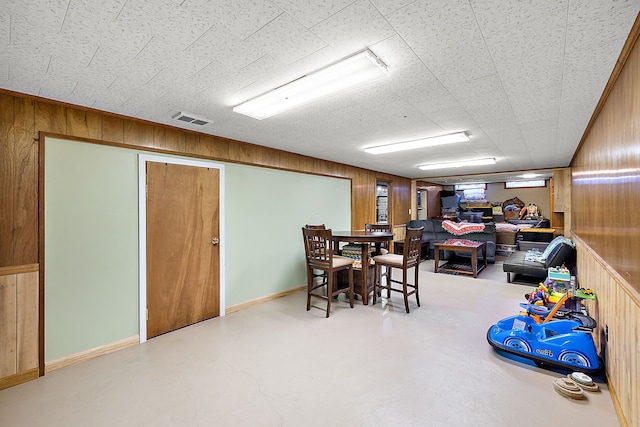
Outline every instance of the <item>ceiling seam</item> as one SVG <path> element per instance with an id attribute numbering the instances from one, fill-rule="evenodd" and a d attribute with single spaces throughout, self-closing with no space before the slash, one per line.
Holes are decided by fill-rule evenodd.
<path id="1" fill-rule="evenodd" d="M 499 72 L 496 66 L 495 61 L 487 43 L 486 36 L 483 31 L 482 27 L 479 22 L 474 8 L 472 4 L 471 5 L 471 0 L 467 0 L 471 9 L 474 19 L 478 28 L 482 36 L 482 40 L 488 55 L 491 61 L 493 68 L 498 79 L 503 92 L 508 100 L 509 107 L 515 120 L 515 113 L 513 107 L 512 102 L 509 95 L 505 89 L 502 77 Z M 526 140 L 519 125 L 516 120 L 517 129 L 524 143 L 528 148 L 528 145 Z M 494 141 L 494 146 L 498 149 L 505 159 L 509 158 Z M 529 150 L 527 153 L 528 155 L 529 161 L 532 161 Z M 493 141 L 494 140 L 487 135 L 487 139 L 488 138 Z"/>
<path id="2" fill-rule="evenodd" d="M 68 0 L 67 5 L 60 27 L 58 31 L 58 33 L 59 35 L 62 31 L 69 11 L 70 5 L 71 0 Z"/>

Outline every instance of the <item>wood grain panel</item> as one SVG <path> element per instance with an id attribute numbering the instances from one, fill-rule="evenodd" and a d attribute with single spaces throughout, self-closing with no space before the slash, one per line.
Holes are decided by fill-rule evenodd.
<path id="1" fill-rule="evenodd" d="M 154 148 L 154 126 L 148 123 L 135 120 L 126 120 L 124 124 L 124 144 L 133 145 L 141 147 L 145 147 Z"/>
<path id="2" fill-rule="evenodd" d="M 67 127 L 69 136 L 82 137 L 99 140 L 102 139 L 102 115 L 96 112 L 69 108 L 67 116 Z"/>
<path id="3" fill-rule="evenodd" d="M 225 160 L 229 160 L 229 149 L 230 141 L 226 139 L 217 137 L 207 137 L 206 143 L 207 143 L 209 147 L 209 151 L 211 155 L 214 159 Z M 203 138 L 205 136 L 200 136 L 201 142 L 204 143 Z"/>
<path id="4" fill-rule="evenodd" d="M 250 144 L 243 143 L 239 142 L 230 145 L 229 150 L 229 160 L 233 161 L 244 162 L 254 164 L 256 163 L 257 152 L 254 147 Z"/>
<path id="5" fill-rule="evenodd" d="M 17 374 L 17 345 L 16 322 L 17 315 L 16 294 L 16 275 L 9 275 L 7 276 L 0 276 L 0 378 L 7 376 Z"/>
<path id="6" fill-rule="evenodd" d="M 36 131 L 47 132 L 61 134 L 67 134 L 67 111 L 66 107 L 57 104 L 49 103 L 42 101 L 37 101 L 35 104 L 35 127 Z"/>
<path id="7" fill-rule="evenodd" d="M 16 97 L 14 100 L 14 128 L 32 132 L 32 136 L 35 140 L 38 136 L 35 130 L 35 104 L 34 100 L 26 98 L 20 98 Z"/>
<path id="8" fill-rule="evenodd" d="M 165 136 L 165 145 L 164 149 L 175 152 L 180 153 L 186 153 L 185 144 L 185 136 L 184 132 L 178 129 L 172 128 L 167 128 Z"/>
<path id="9" fill-rule="evenodd" d="M 640 152 L 640 58 L 640 46 L 636 43 L 606 101 L 574 159 L 572 165 L 572 208 L 571 227 L 588 245 L 637 290 L 640 290 L 640 217 Z"/>
<path id="10" fill-rule="evenodd" d="M 38 326 L 39 322 L 38 315 L 38 298 L 39 276 L 39 272 L 33 272 L 29 273 L 21 274 L 16 275 L 16 294 L 17 316 L 16 323 L 17 357 L 17 372 L 24 372 L 38 367 Z"/>
<path id="11" fill-rule="evenodd" d="M 376 178 L 374 173 L 363 170 L 356 170 L 352 179 L 352 229 L 363 229 L 365 223 L 375 223 L 376 215 L 375 199 L 376 191 Z"/>
<path id="12" fill-rule="evenodd" d="M 8 95 L 0 94 L 0 267 L 14 265 L 13 250 L 14 241 L 13 236 L 15 208 L 14 200 L 16 184 L 15 181 L 15 161 L 13 145 L 14 135 L 14 97 Z"/>
<path id="13" fill-rule="evenodd" d="M 14 129 L 14 158 L 16 162 L 15 168 L 14 221 L 14 247 L 13 264 L 18 265 L 38 263 L 38 216 L 31 213 L 38 211 L 38 141 L 33 139 L 33 132 L 30 130 Z"/>
<path id="14" fill-rule="evenodd" d="M 110 115 L 102 115 L 102 140 L 107 141 L 119 143 L 124 143 L 124 119 Z"/>
<path id="15" fill-rule="evenodd" d="M 640 425 L 640 401 L 637 397 L 637 384 L 640 384 L 640 354 L 637 350 L 637 345 L 640 339 L 638 327 L 640 323 L 640 294 L 613 270 L 583 241 L 579 237 L 573 236 L 577 246 L 577 261 L 578 281 L 580 286 L 590 288 L 596 293 L 597 298 L 596 302 L 589 301 L 587 304 L 590 315 L 596 319 L 598 326 L 594 333 L 597 347 L 606 363 L 608 380 L 615 393 L 611 395 L 616 401 L 620 411 L 619 416 L 628 425 Z"/>

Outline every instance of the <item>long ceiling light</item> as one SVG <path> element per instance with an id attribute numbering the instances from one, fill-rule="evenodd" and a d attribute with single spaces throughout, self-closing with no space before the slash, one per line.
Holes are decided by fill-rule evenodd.
<path id="1" fill-rule="evenodd" d="M 341 90 L 384 77 L 388 75 L 388 67 L 368 49 L 324 68 L 304 76 L 245 102 L 233 108 L 233 111 L 242 114 L 261 120 L 310 102 L 314 100 Z"/>
<path id="2" fill-rule="evenodd" d="M 468 166 L 491 165 L 496 163 L 496 158 L 485 158 L 483 159 L 472 160 L 466 161 L 434 164 L 422 165 L 418 166 L 419 169 L 424 170 L 430 170 L 448 168 L 454 168 Z"/>
<path id="3" fill-rule="evenodd" d="M 469 141 L 468 135 L 464 132 L 459 132 L 450 134 L 427 138 L 397 143 L 388 144 L 374 147 L 365 148 L 364 151 L 371 154 L 379 154 L 427 147 L 439 145 Z"/>

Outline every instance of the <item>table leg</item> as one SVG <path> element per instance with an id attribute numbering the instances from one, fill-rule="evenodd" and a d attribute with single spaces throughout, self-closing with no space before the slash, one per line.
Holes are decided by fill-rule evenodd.
<path id="1" fill-rule="evenodd" d="M 478 252 L 477 248 L 476 248 L 471 251 L 471 259 L 473 275 L 474 278 L 477 278 L 477 256 Z"/>
<path id="2" fill-rule="evenodd" d="M 488 267 L 487 266 L 487 246 L 486 244 L 482 247 L 484 263 L 484 268 Z"/>
<path id="3" fill-rule="evenodd" d="M 438 247 L 436 246 L 434 249 L 434 273 L 438 273 L 439 257 L 440 251 Z"/>

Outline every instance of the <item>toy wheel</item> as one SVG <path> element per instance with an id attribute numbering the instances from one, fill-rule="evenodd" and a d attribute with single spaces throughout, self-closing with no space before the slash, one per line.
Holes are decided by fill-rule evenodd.
<path id="1" fill-rule="evenodd" d="M 504 345 L 519 350 L 523 352 L 531 352 L 531 348 L 527 342 L 520 338 L 514 337 L 509 337 L 504 341 Z"/>
<path id="2" fill-rule="evenodd" d="M 578 366 L 590 367 L 590 363 L 588 359 L 582 354 L 578 352 L 567 351 L 560 354 L 559 360 L 565 363 Z"/>

